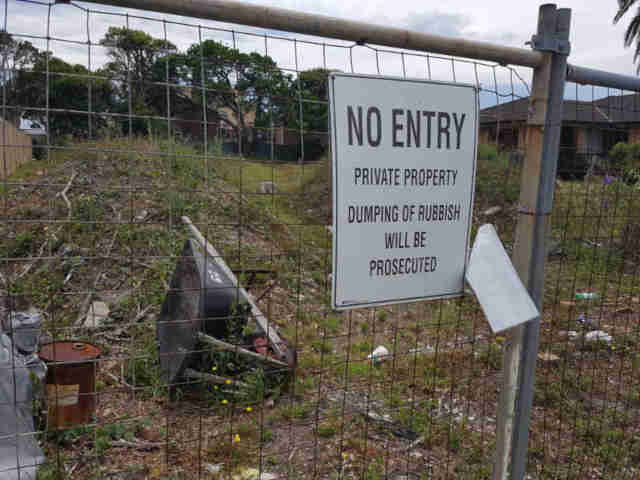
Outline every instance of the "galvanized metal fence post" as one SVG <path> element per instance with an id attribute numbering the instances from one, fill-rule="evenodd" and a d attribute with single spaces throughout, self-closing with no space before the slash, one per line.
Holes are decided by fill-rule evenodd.
<path id="1" fill-rule="evenodd" d="M 567 9 L 557 9 L 553 3 L 540 6 L 537 33 L 532 39 L 533 48 L 544 53 L 543 63 L 534 70 L 527 128 L 525 164 L 523 168 L 516 239 L 513 257 L 515 267 L 536 304 L 541 311 L 544 292 L 544 270 L 546 258 L 545 240 L 549 233 L 560 140 L 564 90 L 567 68 L 567 58 L 570 48 L 568 40 L 569 36 L 571 11 Z M 525 474 L 530 420 L 539 338 L 540 318 L 515 328 L 508 333 L 503 358 L 503 377 L 498 410 L 496 454 L 493 480 L 513 479 L 522 480 Z"/>

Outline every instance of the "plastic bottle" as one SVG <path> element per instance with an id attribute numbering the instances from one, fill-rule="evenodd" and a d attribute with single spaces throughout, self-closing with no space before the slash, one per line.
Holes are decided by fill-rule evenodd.
<path id="1" fill-rule="evenodd" d="M 575 298 L 577 299 L 584 300 L 593 300 L 599 298 L 598 294 L 589 292 L 579 292 L 575 294 Z"/>

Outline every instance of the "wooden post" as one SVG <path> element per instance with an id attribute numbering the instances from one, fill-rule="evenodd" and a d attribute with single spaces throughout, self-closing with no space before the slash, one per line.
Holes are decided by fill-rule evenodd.
<path id="1" fill-rule="evenodd" d="M 550 217 L 552 210 L 563 109 L 564 88 L 567 69 L 568 41 L 571 13 L 569 9 L 557 9 L 553 3 L 540 6 L 537 35 L 533 39 L 534 47 L 544 53 L 543 63 L 534 72 L 527 129 L 526 152 L 521 185 L 519 212 L 514 252 L 512 261 L 523 283 L 541 312 L 544 292 L 544 270 L 546 259 L 545 239 L 550 234 Z M 493 480 L 523 480 L 526 469 L 529 423 L 539 339 L 540 319 L 536 319 L 508 331 L 503 354 L 503 377 L 498 409 L 496 451 Z"/>

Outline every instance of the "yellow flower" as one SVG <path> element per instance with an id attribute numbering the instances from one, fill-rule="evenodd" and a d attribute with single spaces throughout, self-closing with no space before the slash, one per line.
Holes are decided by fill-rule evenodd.
<path id="1" fill-rule="evenodd" d="M 225 379 L 225 383 L 228 385 L 229 385 L 233 382 L 231 380 L 227 379 L 226 381 Z"/>
<path id="2" fill-rule="evenodd" d="M 252 410 L 252 407 L 248 406 L 250 407 L 246 407 L 246 411 L 249 412 L 253 411 Z"/>
<path id="3" fill-rule="evenodd" d="M 224 399 L 223 399 L 221 403 L 224 405 L 227 405 L 228 404 L 228 400 Z"/>
<path id="4" fill-rule="evenodd" d="M 215 372 L 217 369 L 217 365 L 216 367 L 215 365 L 211 367 L 211 370 Z"/>
<path id="5" fill-rule="evenodd" d="M 241 440 L 240 436 L 238 435 L 240 434 L 235 434 L 234 438 L 233 439 L 233 443 L 239 443 Z"/>

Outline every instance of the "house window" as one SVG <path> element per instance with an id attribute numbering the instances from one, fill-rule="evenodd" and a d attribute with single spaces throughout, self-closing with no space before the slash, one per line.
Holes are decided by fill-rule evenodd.
<path id="1" fill-rule="evenodd" d="M 514 128 L 510 126 L 507 126 L 500 129 L 499 135 L 500 137 L 498 142 L 500 146 L 500 148 L 509 151 L 513 150 L 517 150 L 518 146 L 518 129 Z"/>
<path id="2" fill-rule="evenodd" d="M 575 128 L 571 127 L 562 127 L 561 129 L 560 148 L 576 148 L 576 135 Z"/>

